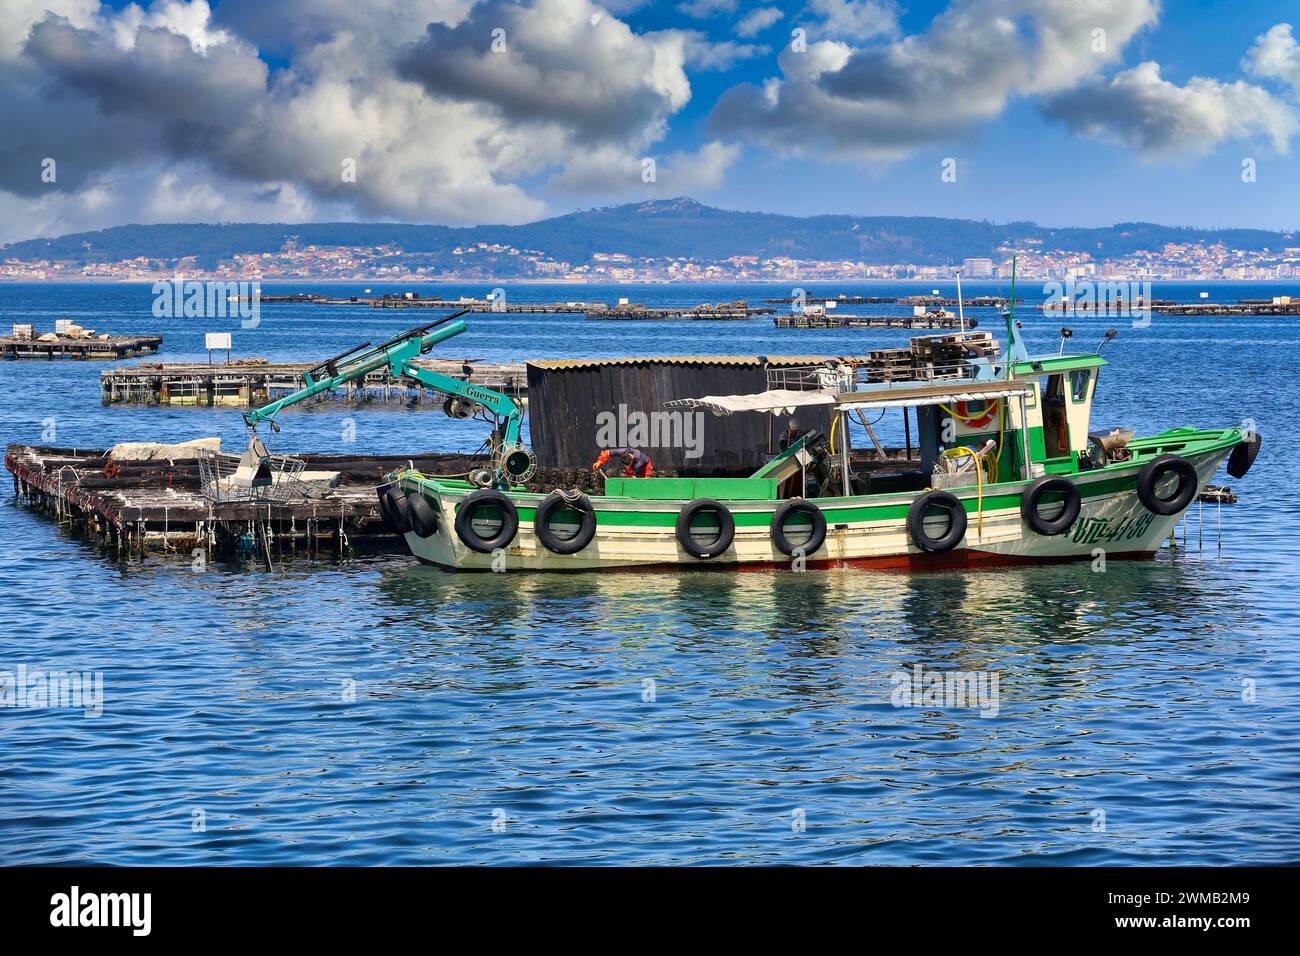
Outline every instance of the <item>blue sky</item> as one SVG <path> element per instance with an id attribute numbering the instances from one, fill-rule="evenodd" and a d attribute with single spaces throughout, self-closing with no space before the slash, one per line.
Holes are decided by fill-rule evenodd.
<path id="1" fill-rule="evenodd" d="M 9 105 L 0 157 L 0 242 L 130 222 L 364 219 L 448 223 L 521 222 L 578 208 L 684 194 L 723 207 L 775 212 L 928 215 L 1082 226 L 1142 219 L 1176 225 L 1300 227 L 1300 0 L 1268 4 L 1202 0 L 809 0 L 803 2 L 522 0 L 160 0 L 144 6 L 94 0 L 6 0 L 12 10 L 0 24 L 0 98 Z M 1251 160 L 1254 181 L 1243 181 L 1243 160 Z"/>
<path id="2" fill-rule="evenodd" d="M 1126 146 L 1078 136 L 1040 115 L 1032 98 L 1013 102 L 998 119 L 919 151 L 904 161 L 882 164 L 785 160 L 751 148 L 718 188 L 697 197 L 722 206 L 788 213 L 825 212 L 952 216 L 1003 221 L 1027 218 L 1044 224 L 1101 225 L 1134 219 L 1182 225 L 1293 228 L 1300 222 L 1300 140 L 1288 156 L 1257 140 L 1232 140 L 1202 154 L 1146 157 Z M 1278 23 L 1294 22 L 1300 30 L 1300 2 L 1247 3 L 1224 0 L 1164 0 L 1157 25 L 1137 35 L 1112 73 L 1152 58 L 1161 64 L 1163 78 L 1181 84 L 1198 75 L 1233 81 L 1243 79 L 1241 60 L 1256 38 Z M 677 117 L 671 141 L 683 147 L 708 139 L 704 126 L 718 95 L 738 80 L 757 82 L 773 74 L 774 52 L 723 73 L 703 75 L 690 105 Z M 904 4 L 901 24 L 906 34 L 918 34 L 950 4 L 932 0 Z M 774 47 L 788 42 L 790 26 L 802 22 L 806 4 L 773 3 L 790 13 L 756 38 Z M 660 29 L 681 16 L 671 4 L 631 14 L 628 21 Z M 961 172 L 956 183 L 941 183 L 938 170 L 944 157 L 956 157 Z M 724 14 L 700 22 L 716 35 L 723 37 L 734 18 Z M 1249 155 L 1258 161 L 1255 183 L 1241 182 L 1241 160 Z"/>

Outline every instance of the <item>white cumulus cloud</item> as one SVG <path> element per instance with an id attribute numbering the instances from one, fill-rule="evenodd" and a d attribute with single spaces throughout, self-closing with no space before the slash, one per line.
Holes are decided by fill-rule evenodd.
<path id="1" fill-rule="evenodd" d="M 736 24 L 735 31 L 738 36 L 749 38 L 753 37 L 777 23 L 783 18 L 784 14 L 780 8 L 773 6 L 755 8 L 747 14 Z"/>
<path id="2" fill-rule="evenodd" d="M 830 38 L 863 40 L 878 36 L 895 34 L 899 28 L 900 7 L 895 0 L 809 0 L 810 11 L 820 18 L 819 36 Z"/>
<path id="3" fill-rule="evenodd" d="M 1259 78 L 1281 81 L 1300 92 L 1300 46 L 1294 38 L 1292 24 L 1280 23 L 1256 39 L 1243 61 L 1243 69 L 1249 74 Z"/>
<path id="4" fill-rule="evenodd" d="M 1284 154 L 1297 128 L 1297 118 L 1287 105 L 1262 88 L 1243 81 L 1227 83 L 1204 77 L 1193 77 L 1182 87 L 1163 78 L 1159 64 L 1148 61 L 1113 77 L 1058 96 L 1045 105 L 1044 112 L 1082 135 L 1123 143 L 1153 158 L 1177 154 L 1204 154 L 1225 141 L 1263 137 L 1278 151 Z"/>

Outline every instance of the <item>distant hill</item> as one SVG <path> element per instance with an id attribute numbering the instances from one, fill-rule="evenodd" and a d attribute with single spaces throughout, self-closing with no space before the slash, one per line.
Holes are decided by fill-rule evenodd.
<path id="1" fill-rule="evenodd" d="M 213 224 L 129 225 L 49 239 L 28 240 L 0 247 L 0 257 L 97 263 L 140 257 L 171 260 L 196 255 L 201 266 L 238 253 L 276 252 L 292 237 L 302 246 L 396 246 L 408 253 L 427 253 L 440 260 L 458 245 L 486 241 L 540 252 L 579 265 L 598 252 L 654 257 L 668 256 L 712 260 L 746 256 L 861 261 L 870 264 L 946 265 L 968 258 L 992 257 L 999 246 L 1041 243 L 1041 249 L 1092 253 L 1096 257 L 1119 257 L 1141 250 L 1159 250 L 1167 243 L 1223 243 L 1230 248 L 1252 251 L 1274 250 L 1298 244 L 1291 234 L 1251 229 L 1193 229 L 1146 223 L 1123 223 L 1101 228 L 1047 228 L 1028 222 L 1006 223 L 927 217 L 823 215 L 804 217 L 716 209 L 683 197 L 580 211 L 523 225 L 458 227 L 393 223 Z"/>

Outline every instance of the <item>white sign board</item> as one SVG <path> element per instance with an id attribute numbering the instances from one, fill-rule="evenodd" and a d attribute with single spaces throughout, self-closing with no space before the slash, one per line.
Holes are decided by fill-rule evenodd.
<path id="1" fill-rule="evenodd" d="M 221 350 L 231 350 L 232 336 L 230 332 L 223 332 L 219 333 L 205 333 L 205 347 L 208 351 Z"/>

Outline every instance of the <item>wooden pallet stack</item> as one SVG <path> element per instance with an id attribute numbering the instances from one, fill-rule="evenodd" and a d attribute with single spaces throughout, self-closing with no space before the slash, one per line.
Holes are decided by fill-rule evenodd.
<path id="1" fill-rule="evenodd" d="M 990 357 L 998 353 L 999 344 L 989 331 L 915 337 L 911 339 L 910 352 L 914 361 L 916 377 L 922 379 L 946 379 L 963 377 L 969 360 Z"/>
<path id="2" fill-rule="evenodd" d="M 958 378 L 969 373 L 968 360 L 986 358 L 998 354 L 1000 346 L 989 331 L 913 337 L 909 347 L 885 349 L 870 351 L 867 363 L 858 370 L 864 372 L 866 383 L 883 383 Z"/>
<path id="3" fill-rule="evenodd" d="M 891 348 L 871 351 L 866 368 L 866 379 L 868 383 L 883 383 L 913 380 L 916 376 L 914 357 L 909 348 Z"/>

